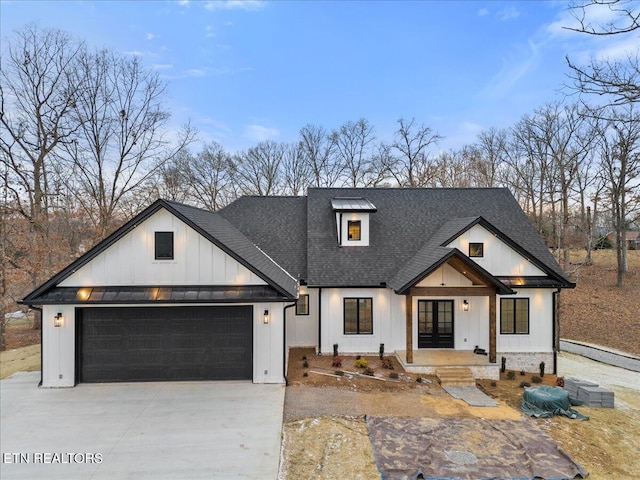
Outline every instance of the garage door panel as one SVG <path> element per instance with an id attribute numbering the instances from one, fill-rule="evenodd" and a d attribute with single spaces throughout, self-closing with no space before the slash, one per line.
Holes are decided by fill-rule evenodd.
<path id="1" fill-rule="evenodd" d="M 251 306 L 233 306 L 229 307 L 193 307 L 93 308 L 82 309 L 79 332 L 79 360 L 80 382 L 191 380 L 252 379 L 252 322 L 253 312 Z"/>

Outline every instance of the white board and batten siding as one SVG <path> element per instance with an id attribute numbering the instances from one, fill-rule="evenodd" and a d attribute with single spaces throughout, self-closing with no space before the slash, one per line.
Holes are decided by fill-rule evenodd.
<path id="1" fill-rule="evenodd" d="M 67 287 L 122 286 L 252 285 L 266 285 L 262 279 L 169 212 L 163 209 L 155 213 L 64 280 L 58 286 Z M 86 306 L 80 305 L 46 305 L 43 310 L 43 387 L 72 387 L 75 381 L 75 310 Z M 282 383 L 283 307 L 282 303 L 255 303 L 253 309 L 253 382 L 258 383 Z M 174 260 L 155 260 L 155 231 L 174 231 Z M 64 326 L 53 327 L 53 318 L 58 312 L 64 315 Z M 268 325 L 263 323 L 263 310 L 270 310 L 270 321 Z M 95 305 L 91 308 L 103 308 L 114 305 Z M 139 305 L 127 305 L 133 309 Z M 163 306 L 181 306 L 164 304 Z"/>
<path id="2" fill-rule="evenodd" d="M 297 315 L 295 306 L 286 310 L 286 341 L 288 347 L 316 347 L 318 344 L 318 290 L 313 288 L 308 288 L 305 286 L 300 286 L 299 295 L 309 294 L 309 315 Z"/>
<path id="3" fill-rule="evenodd" d="M 62 287 L 120 286 L 223 285 L 264 285 L 266 282 L 172 214 L 165 210 L 161 209 L 132 230 L 60 283 Z M 174 260 L 156 260 L 154 252 L 155 232 L 174 232 Z"/>
<path id="4" fill-rule="evenodd" d="M 469 243 L 484 243 L 484 253 L 483 257 L 473 257 L 472 260 L 495 276 L 545 276 L 546 274 L 527 259 L 514 250 L 493 234 L 480 225 L 475 225 L 455 239 L 447 246 L 451 248 L 456 248 L 466 255 L 469 255 Z"/>

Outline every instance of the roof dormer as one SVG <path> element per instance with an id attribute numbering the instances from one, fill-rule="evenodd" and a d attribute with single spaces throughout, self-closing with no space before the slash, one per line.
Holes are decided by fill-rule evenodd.
<path id="1" fill-rule="evenodd" d="M 369 246 L 369 215 L 377 211 L 376 207 L 366 199 L 359 197 L 337 197 L 332 199 L 331 204 L 336 217 L 337 238 L 339 246 Z"/>

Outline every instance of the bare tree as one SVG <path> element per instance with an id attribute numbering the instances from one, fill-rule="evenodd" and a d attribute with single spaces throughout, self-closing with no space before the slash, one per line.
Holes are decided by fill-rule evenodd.
<path id="1" fill-rule="evenodd" d="M 617 256 L 617 285 L 622 287 L 624 274 L 627 270 L 626 247 L 626 231 L 629 222 L 637 218 L 640 211 L 640 118 L 633 105 L 629 105 L 622 109 L 612 111 L 607 115 L 613 119 L 605 124 L 600 134 L 600 173 L 603 178 L 606 192 L 610 198 Z"/>
<path id="2" fill-rule="evenodd" d="M 282 164 L 284 189 L 287 194 L 297 196 L 305 193 L 311 179 L 311 170 L 309 165 L 305 160 L 301 143 L 292 143 L 286 145 L 284 149 L 284 154 Z"/>
<path id="3" fill-rule="evenodd" d="M 469 159 L 469 166 L 473 180 L 473 184 L 478 187 L 496 187 L 502 185 L 501 170 L 508 157 L 508 132 L 505 130 L 500 130 L 493 128 L 489 129 L 478 134 L 477 140 L 471 149 L 467 149 L 463 152 Z"/>
<path id="4" fill-rule="evenodd" d="M 334 133 L 336 140 L 337 155 L 345 176 L 345 186 L 355 187 L 362 186 L 366 186 L 366 180 L 372 168 L 372 156 L 370 150 L 371 145 L 375 140 L 375 134 L 373 126 L 366 119 L 362 118 L 355 122 L 349 121 L 345 123 Z"/>
<path id="5" fill-rule="evenodd" d="M 283 192 L 282 165 L 285 153 L 285 145 L 272 141 L 264 141 L 251 148 L 235 155 L 233 161 L 233 169 L 234 177 L 240 186 L 241 194 L 266 196 L 279 194 Z"/>
<path id="6" fill-rule="evenodd" d="M 236 198 L 236 193 L 232 175 L 232 156 L 218 142 L 211 142 L 195 155 L 189 154 L 180 155 L 175 163 L 176 167 L 179 171 L 180 186 L 183 190 L 187 198 L 191 199 L 199 206 L 211 210 L 219 210 Z"/>
<path id="7" fill-rule="evenodd" d="M 603 36 L 624 34 L 632 32 L 640 27 L 640 12 L 633 9 L 634 3 L 628 0 L 585 0 L 573 2 L 569 5 L 573 18 L 578 21 L 578 27 L 564 27 L 565 29 L 597 36 Z M 598 22 L 594 23 L 592 20 L 593 16 L 600 18 L 596 14 L 598 9 L 606 9 L 613 13 L 613 20 L 609 19 L 604 22 Z"/>
<path id="8" fill-rule="evenodd" d="M 634 52 L 629 52 L 624 60 L 606 59 L 592 59 L 587 66 L 581 66 L 566 57 L 570 72 L 569 77 L 572 82 L 569 88 L 582 94 L 604 96 L 608 105 L 622 105 L 640 101 L 640 49 L 636 48 Z M 627 35 L 640 29 L 640 10 L 637 3 L 626 0 L 586 0 L 573 3 L 570 7 L 573 16 L 578 22 L 578 27 L 565 27 L 566 29 L 589 35 L 598 36 Z M 601 17 L 598 13 L 604 9 L 612 13 L 604 23 L 599 21 Z"/>
<path id="9" fill-rule="evenodd" d="M 391 163 L 387 167 L 389 173 L 401 187 L 414 187 L 425 186 L 432 180 L 434 173 L 434 168 L 430 161 L 430 155 L 429 148 L 438 143 L 442 137 L 430 128 L 424 125 L 417 125 L 414 117 L 409 122 L 401 117 L 398 121 L 399 128 L 396 132 L 392 148 L 398 153 L 392 157 Z"/>
<path id="10" fill-rule="evenodd" d="M 48 211 L 48 175 L 52 170 L 53 154 L 59 146 L 70 139 L 76 127 L 69 119 L 74 103 L 74 93 L 78 88 L 70 79 L 68 72 L 73 69 L 78 56 L 83 47 L 63 31 L 52 29 L 40 29 L 34 25 L 28 25 L 15 33 L 15 37 L 9 41 L 6 54 L 2 56 L 0 92 L 0 160 L 9 170 L 7 185 L 20 213 L 42 234 L 46 235 L 45 230 Z"/>
<path id="11" fill-rule="evenodd" d="M 163 107 L 166 86 L 155 73 L 142 67 L 137 57 L 127 58 L 110 51 L 105 50 L 95 53 L 85 53 L 79 57 L 79 65 L 73 72 L 74 82 L 80 86 L 74 97 L 73 110 L 79 129 L 73 142 L 66 145 L 66 151 L 80 188 L 76 193 L 78 200 L 87 212 L 96 212 L 98 236 L 103 238 L 113 226 L 112 222 L 115 212 L 125 196 L 140 187 L 166 162 L 173 157 L 193 140 L 194 132 L 187 126 L 172 146 L 167 137 L 166 128 L 169 114 Z"/>
<path id="12" fill-rule="evenodd" d="M 303 158 L 311 172 L 312 181 L 310 186 L 319 187 L 334 187 L 342 173 L 341 165 L 335 159 L 336 143 L 335 136 L 329 133 L 322 127 L 309 124 L 301 129 L 299 135 Z"/>

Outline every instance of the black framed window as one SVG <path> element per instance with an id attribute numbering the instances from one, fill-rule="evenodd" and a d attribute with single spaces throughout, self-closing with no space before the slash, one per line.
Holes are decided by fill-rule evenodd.
<path id="1" fill-rule="evenodd" d="M 309 315 L 309 295 L 307 294 L 301 294 L 298 299 L 296 303 L 296 315 Z"/>
<path id="2" fill-rule="evenodd" d="M 483 257 L 484 255 L 484 244 L 480 242 L 480 243 L 475 242 L 477 243 L 469 243 L 469 257 Z"/>
<path id="3" fill-rule="evenodd" d="M 170 260 L 174 259 L 174 232 L 155 232 L 155 260 Z"/>
<path id="4" fill-rule="evenodd" d="M 355 221 L 348 221 L 347 228 L 348 226 L 348 240 L 355 241 L 361 241 L 361 221 L 357 220 Z"/>
<path id="5" fill-rule="evenodd" d="M 529 298 L 502 298 L 501 301 L 500 324 L 500 334 L 529 334 Z"/>
<path id="6" fill-rule="evenodd" d="M 344 298 L 344 334 L 373 334 L 372 311 L 372 298 Z"/>

